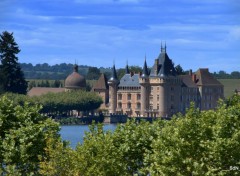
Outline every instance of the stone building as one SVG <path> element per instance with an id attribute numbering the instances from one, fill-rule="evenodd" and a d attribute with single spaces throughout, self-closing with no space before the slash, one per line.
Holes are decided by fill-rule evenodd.
<path id="1" fill-rule="evenodd" d="M 115 64 L 112 69 L 112 77 L 108 80 L 109 90 L 109 113 L 115 114 L 118 113 L 128 114 L 128 116 L 169 117 L 178 112 L 184 113 L 186 109 L 190 106 L 190 102 L 194 102 L 197 109 L 204 110 L 213 109 L 216 107 L 218 99 L 224 97 L 223 92 L 223 85 L 212 76 L 207 69 L 199 69 L 194 73 L 190 70 L 188 75 L 177 75 L 173 62 L 168 56 L 165 45 L 165 47 L 161 47 L 161 53 L 155 60 L 151 70 L 148 70 L 146 59 L 145 60 L 142 73 L 137 73 L 139 74 L 129 72 L 128 66 L 126 66 L 126 71 L 124 76 L 119 80 L 116 73 Z"/>
<path id="2" fill-rule="evenodd" d="M 76 65 L 74 65 L 73 72 L 67 77 L 65 81 L 65 85 L 64 88 L 58 87 L 60 88 L 42 87 L 33 87 L 30 91 L 29 89 L 28 95 L 31 96 L 38 96 L 49 93 L 57 93 L 66 91 L 77 90 L 86 90 L 86 81 L 84 77 L 78 73 L 78 66 Z"/>

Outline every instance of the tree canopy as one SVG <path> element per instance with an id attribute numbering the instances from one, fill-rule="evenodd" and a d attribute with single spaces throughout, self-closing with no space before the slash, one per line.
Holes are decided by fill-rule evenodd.
<path id="1" fill-rule="evenodd" d="M 0 175 L 39 175 L 39 170 L 40 162 L 42 159 L 47 157 L 47 153 L 45 149 L 47 145 L 48 140 L 52 140 L 54 141 L 59 140 L 59 134 L 58 136 L 59 127 L 57 123 L 50 119 L 38 113 L 40 106 L 30 106 L 27 102 L 23 105 L 17 105 L 10 100 L 4 96 L 0 98 Z"/>
<path id="2" fill-rule="evenodd" d="M 39 107 L 35 105 L 30 107 L 26 102 L 23 106 L 16 105 L 5 97 L 0 99 L 0 174 L 5 175 L 46 175 L 50 176 L 59 175 L 59 176 L 72 175 L 124 175 L 177 175 L 181 176 L 190 175 L 239 175 L 240 141 L 240 95 L 235 95 L 223 102 L 222 100 L 216 110 L 202 111 L 195 109 L 193 103 L 185 115 L 179 114 L 175 116 L 170 121 L 158 120 L 151 123 L 143 121 L 139 123 L 133 120 L 127 122 L 126 124 L 118 125 L 114 132 L 108 131 L 104 131 L 102 124 L 90 125 L 90 132 L 86 133 L 82 144 L 79 143 L 75 149 L 70 148 L 66 143 L 61 141 L 57 133 L 59 129 L 57 124 L 38 113 Z"/>
<path id="3" fill-rule="evenodd" d="M 0 35 L 0 58 L 1 62 L 0 69 L 0 77 L 1 75 L 0 81 L 2 92 L 13 92 L 15 93 L 26 94 L 27 88 L 27 83 L 24 77 L 24 75 L 18 62 L 18 57 L 16 56 L 20 51 L 20 50 L 17 44 L 14 39 L 13 34 L 6 31 Z"/>
<path id="4" fill-rule="evenodd" d="M 101 125 L 90 126 L 90 132 L 86 134 L 83 144 L 78 144 L 75 150 L 68 147 L 66 149 L 60 142 L 55 149 L 49 147 L 48 149 L 50 156 L 49 160 L 41 163 L 41 168 L 40 172 L 43 174 L 49 173 L 49 175 L 140 175 L 214 175 L 239 175 L 239 171 L 240 165 L 239 161 L 240 155 L 240 96 L 236 95 L 225 102 L 221 102 L 216 110 L 202 111 L 195 109 L 193 104 L 185 115 L 179 114 L 169 121 L 159 120 L 152 123 L 144 122 L 137 123 L 134 121 L 129 121 L 123 125 L 118 125 L 114 132 L 104 132 Z"/>
<path id="5" fill-rule="evenodd" d="M 32 105 L 41 105 L 42 107 L 40 111 L 41 113 L 45 113 L 51 116 L 64 116 L 71 115 L 69 111 L 75 110 L 85 112 L 90 112 L 99 108 L 102 103 L 102 98 L 96 94 L 92 92 L 88 92 L 79 90 L 79 91 L 62 92 L 58 93 L 50 93 L 44 94 L 40 96 L 29 97 L 29 96 L 10 93 L 6 93 L 1 96 L 5 96 L 14 102 L 14 105 L 24 105 L 24 102 L 28 102 Z"/>

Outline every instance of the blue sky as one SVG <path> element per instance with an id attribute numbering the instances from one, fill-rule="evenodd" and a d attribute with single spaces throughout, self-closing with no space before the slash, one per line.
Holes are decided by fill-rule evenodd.
<path id="1" fill-rule="evenodd" d="M 145 55 L 146 55 L 148 65 L 152 66 L 155 58 L 159 55 L 160 51 L 161 43 L 166 41 L 168 54 L 175 64 L 180 64 L 184 70 L 192 69 L 195 71 L 199 68 L 208 68 L 212 72 L 221 70 L 225 70 L 229 73 L 233 71 L 240 71 L 240 0 L 20 0 L 0 0 L 0 31 L 6 31 L 13 32 L 15 39 L 21 50 L 18 56 L 20 62 L 30 63 L 34 64 L 41 63 L 49 63 L 50 65 L 58 63 L 75 63 L 75 59 L 79 65 L 83 65 L 111 67 L 115 59 L 116 68 L 125 67 L 126 62 L 131 65 L 143 66 Z"/>

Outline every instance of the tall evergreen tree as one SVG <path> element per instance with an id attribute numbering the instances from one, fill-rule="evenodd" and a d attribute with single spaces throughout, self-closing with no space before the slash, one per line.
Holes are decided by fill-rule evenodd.
<path id="1" fill-rule="evenodd" d="M 0 57 L 1 63 L 0 67 L 1 83 L 0 88 L 1 88 L 6 92 L 11 92 L 15 93 L 26 94 L 27 88 L 27 82 L 24 77 L 24 75 L 18 62 L 18 57 L 16 56 L 20 51 L 20 50 L 17 44 L 14 39 L 13 34 L 6 31 L 4 31 L 0 36 Z"/>

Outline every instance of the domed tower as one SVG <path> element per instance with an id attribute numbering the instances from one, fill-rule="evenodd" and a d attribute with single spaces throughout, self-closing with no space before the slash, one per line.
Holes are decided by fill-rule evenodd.
<path id="1" fill-rule="evenodd" d="M 149 84 L 149 74 L 146 61 L 146 57 L 145 60 L 143 68 L 143 72 L 139 79 L 139 82 L 141 86 L 141 116 L 145 116 L 146 114 L 146 112 L 145 112 L 149 107 L 149 93 L 150 89 Z"/>
<path id="2" fill-rule="evenodd" d="M 110 79 L 108 80 L 109 90 L 109 96 L 110 94 L 109 101 L 110 105 L 109 109 L 109 113 L 116 113 L 117 103 L 117 90 L 119 82 L 119 81 L 117 77 L 115 66 L 114 64 L 112 70 L 112 75 Z"/>
<path id="3" fill-rule="evenodd" d="M 78 73 L 78 67 L 75 63 L 74 68 L 74 69 L 73 73 L 68 76 L 65 81 L 65 91 L 76 90 L 82 89 L 85 90 L 86 88 L 86 81 L 84 77 Z"/>

